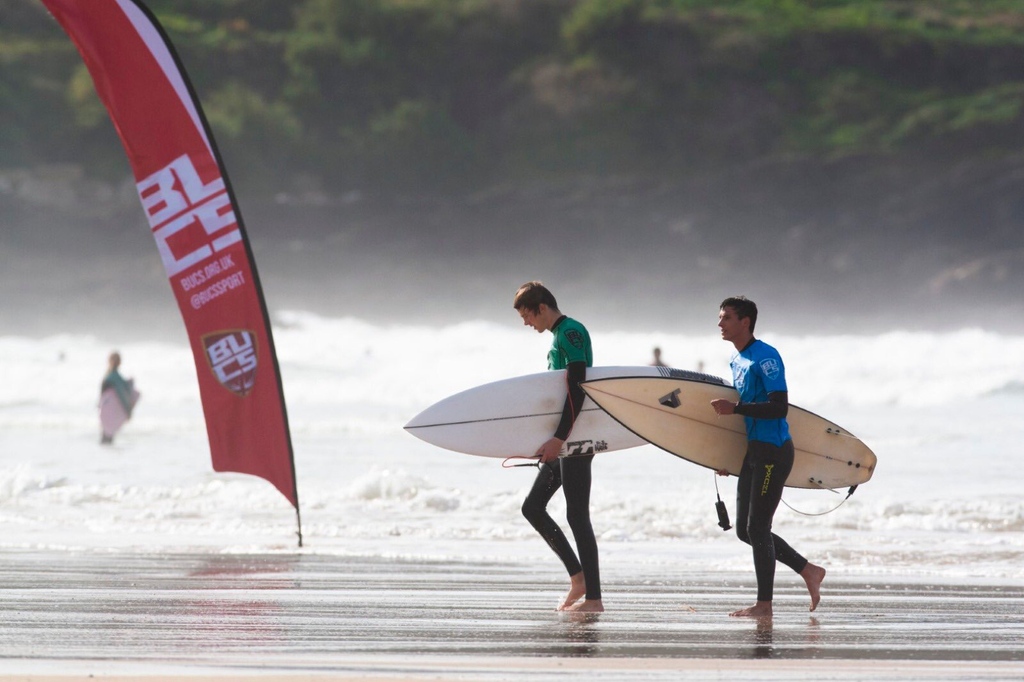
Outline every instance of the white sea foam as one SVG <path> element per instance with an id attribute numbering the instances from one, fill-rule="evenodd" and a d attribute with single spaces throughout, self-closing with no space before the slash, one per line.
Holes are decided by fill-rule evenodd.
<path id="1" fill-rule="evenodd" d="M 1024 339 L 975 330 L 937 334 L 894 332 L 877 336 L 778 337 L 766 330 L 762 338 L 780 348 L 787 365 L 791 400 L 848 428 L 867 442 L 880 458 L 876 475 L 835 512 L 811 517 L 781 507 L 775 530 L 808 555 L 851 572 L 1024 579 L 1024 469 L 1019 464 L 1024 433 Z M 503 470 L 498 461 L 437 450 L 405 433 L 401 425 L 431 402 L 481 383 L 542 370 L 550 336 L 517 326 L 471 321 L 439 327 L 374 325 L 358 319 L 326 319 L 299 311 L 277 315 L 275 337 L 292 427 L 306 550 L 312 552 L 489 558 L 524 557 L 555 561 L 518 512 L 534 469 Z M 130 548 L 140 551 L 201 547 L 215 551 L 288 551 L 294 547 L 295 511 L 269 484 L 252 476 L 212 473 L 192 355 L 186 346 L 153 342 L 120 345 L 126 376 L 134 376 L 143 395 L 135 416 L 111 448 L 99 446 L 96 407 L 99 382 L 115 340 L 65 335 L 42 338 L 0 337 L 0 522 L 5 528 L 0 547 Z M 658 562 L 692 568 L 748 568 L 750 550 L 717 527 L 713 473 L 646 446 L 596 459 L 592 508 L 603 556 L 629 563 Z M 727 376 L 730 350 L 712 327 L 706 336 L 592 329 L 598 365 L 646 364 L 655 345 L 676 366 Z M 784 499 L 801 512 L 823 513 L 841 502 L 846 493 L 789 490 Z M 717 479 L 722 497 L 731 503 L 734 479 Z M 554 517 L 564 516 L 564 503 L 557 495 L 550 506 Z"/>

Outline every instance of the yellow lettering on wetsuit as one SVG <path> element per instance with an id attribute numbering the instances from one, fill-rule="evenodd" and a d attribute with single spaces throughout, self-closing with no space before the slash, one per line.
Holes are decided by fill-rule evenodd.
<path id="1" fill-rule="evenodd" d="M 770 483 L 771 475 L 774 464 L 765 465 L 765 475 L 762 486 L 761 493 L 762 496 L 766 495 Z"/>

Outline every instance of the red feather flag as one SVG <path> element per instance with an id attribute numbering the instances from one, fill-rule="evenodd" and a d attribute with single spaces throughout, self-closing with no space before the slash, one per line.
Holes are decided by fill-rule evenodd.
<path id="1" fill-rule="evenodd" d="M 153 14 L 138 0 L 42 0 L 78 48 L 122 141 L 134 175 L 139 196 L 186 327 L 194 356 L 214 471 L 252 474 L 270 481 L 299 510 L 293 453 L 278 364 L 264 298 L 240 212 L 201 108 L 174 49 Z"/>

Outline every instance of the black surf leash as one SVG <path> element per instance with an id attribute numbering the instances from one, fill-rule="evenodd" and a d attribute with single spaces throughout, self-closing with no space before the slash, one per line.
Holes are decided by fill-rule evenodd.
<path id="1" fill-rule="evenodd" d="M 859 484 L 857 484 L 852 486 L 848 489 L 846 497 L 838 504 L 834 507 L 825 511 L 817 513 L 804 512 L 795 508 L 789 504 L 784 499 L 780 500 L 790 509 L 796 513 L 807 516 L 821 516 L 835 511 L 845 503 L 855 491 Z M 827 490 L 836 494 L 841 494 L 840 492 L 834 489 L 819 486 L 822 490 Z M 812 478 L 810 482 L 817 484 Z"/>
<path id="2" fill-rule="evenodd" d="M 718 517 L 718 524 L 724 532 L 731 529 L 731 526 L 726 506 L 720 497 L 717 481 L 718 473 L 714 472 L 715 480 L 716 495 L 717 501 L 715 505 Z"/>
<path id="3" fill-rule="evenodd" d="M 718 525 L 725 531 L 730 530 L 731 527 L 726 506 L 720 497 L 717 481 L 717 472 L 715 475 L 715 484 L 717 501 L 715 506 L 718 517 Z M 797 509 L 785 501 L 785 499 L 781 499 L 782 503 L 796 513 L 807 516 L 821 516 L 834 512 L 846 502 L 855 491 L 859 484 L 851 486 L 848 490 L 846 497 L 838 504 L 834 507 L 825 511 L 816 513 L 805 512 Z M 836 494 L 842 494 L 834 489 L 819 486 L 822 490 L 827 490 Z M 816 484 L 812 478 L 811 482 Z"/>

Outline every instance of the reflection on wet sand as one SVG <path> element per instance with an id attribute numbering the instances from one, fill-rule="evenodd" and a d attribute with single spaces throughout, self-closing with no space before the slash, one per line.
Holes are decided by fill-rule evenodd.
<path id="1" fill-rule="evenodd" d="M 562 621 L 558 630 L 566 645 L 562 655 L 575 656 L 596 656 L 601 654 L 599 625 L 602 613 L 562 612 Z"/>
<path id="2" fill-rule="evenodd" d="M 761 618 L 755 620 L 755 626 L 753 630 L 753 658 L 771 658 L 773 654 L 772 646 L 773 642 L 773 618 Z"/>
<path id="3" fill-rule="evenodd" d="M 155 665 L 211 666 L 220 671 L 244 671 L 248 666 L 295 671 L 347 669 L 354 657 L 374 657 L 393 667 L 432 656 L 445 658 L 444 671 L 483 657 L 523 661 L 597 662 L 610 670 L 618 660 L 647 661 L 646 668 L 671 666 L 670 661 L 717 660 L 732 666 L 816 660 L 987 662 L 1022 665 L 1024 586 L 832 583 L 829 602 L 808 620 L 798 588 L 780 591 L 773 620 L 753 621 L 728 617 L 729 609 L 751 586 L 736 576 L 704 575 L 678 583 L 664 577 L 617 582 L 602 614 L 559 613 L 549 607 L 561 584 L 556 572 L 546 576 L 501 562 L 490 563 L 323 556 L 304 554 L 214 556 L 198 554 L 145 555 L 7 551 L 0 553 L 0 574 L 5 590 L 0 628 L 0 659 L 59 668 L 71 661 L 96 660 Z"/>

